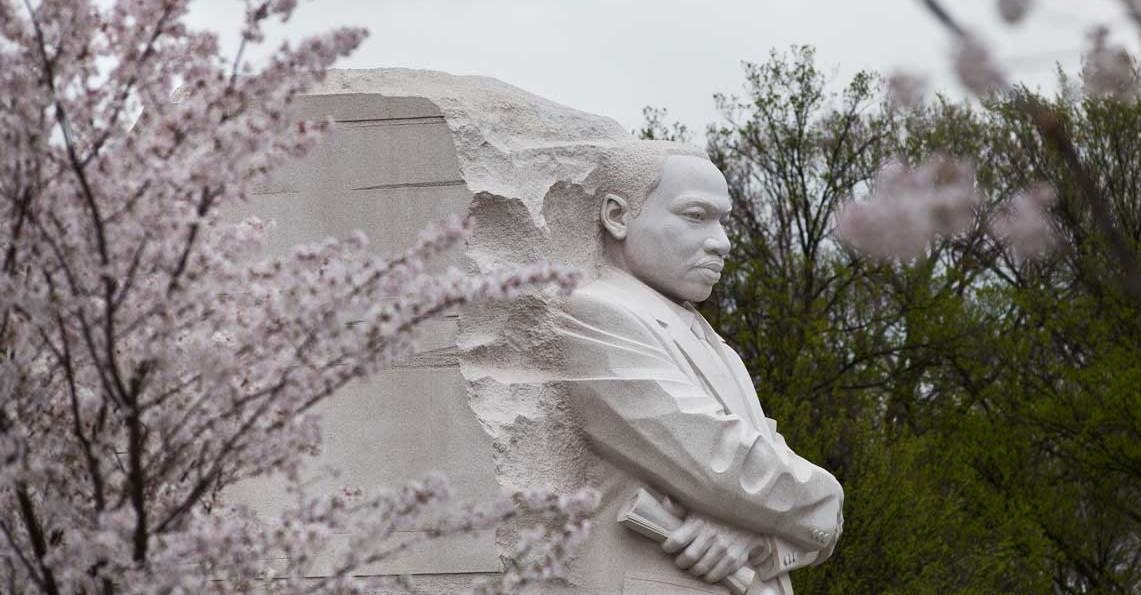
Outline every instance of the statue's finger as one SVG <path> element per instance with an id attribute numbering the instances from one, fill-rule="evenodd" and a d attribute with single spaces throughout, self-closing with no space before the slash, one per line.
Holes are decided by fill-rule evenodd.
<path id="1" fill-rule="evenodd" d="M 690 573 L 696 576 L 704 577 L 710 570 L 726 556 L 728 550 L 728 546 L 720 536 L 713 538 L 712 542 L 707 550 L 693 566 L 689 569 Z"/>
<path id="2" fill-rule="evenodd" d="M 719 582 L 742 567 L 748 560 L 748 548 L 742 544 L 737 544 L 730 547 L 726 555 L 721 558 L 703 578 L 706 582 L 713 583 Z"/>
<path id="3" fill-rule="evenodd" d="M 715 532 L 708 530 L 703 530 L 682 552 L 674 561 L 679 568 L 688 569 L 698 562 L 711 546 L 716 536 Z"/>
<path id="4" fill-rule="evenodd" d="M 672 532 L 662 544 L 662 549 L 666 552 L 672 554 L 677 552 L 691 543 L 697 535 L 703 525 L 703 521 L 699 518 L 695 517 L 691 517 L 684 522 L 680 527 Z"/>

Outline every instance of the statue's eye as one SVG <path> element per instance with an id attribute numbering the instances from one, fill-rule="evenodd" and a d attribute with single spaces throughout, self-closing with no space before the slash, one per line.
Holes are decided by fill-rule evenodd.
<path id="1" fill-rule="evenodd" d="M 689 219 L 696 221 L 703 221 L 705 218 L 705 212 L 700 209 L 689 209 L 683 212 L 683 216 Z"/>

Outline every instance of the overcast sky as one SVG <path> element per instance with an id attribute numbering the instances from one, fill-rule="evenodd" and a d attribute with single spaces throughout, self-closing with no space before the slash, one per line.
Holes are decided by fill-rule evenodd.
<path id="1" fill-rule="evenodd" d="M 290 22 L 273 30 L 271 40 L 294 39 L 340 25 L 363 25 L 371 35 L 357 52 L 337 66 L 359 68 L 399 66 L 492 76 L 571 107 L 610 116 L 631 130 L 641 125 L 643 105 L 666 107 L 673 117 L 698 130 L 718 119 L 711 97 L 714 92 L 736 93 L 742 87 L 741 61 L 763 61 L 771 49 L 783 50 L 796 43 L 816 46 L 818 63 L 839 84 L 862 68 L 886 72 L 904 70 L 929 76 L 936 88 L 960 95 L 949 66 L 947 37 L 916 0 L 304 0 Z M 999 21 L 994 0 L 947 0 L 946 5 L 988 42 L 1011 69 L 1011 77 L 1052 90 L 1056 62 L 1076 72 L 1087 31 L 1096 24 L 1108 25 L 1115 41 L 1126 43 L 1136 56 L 1139 38 L 1124 18 L 1120 0 L 1035 0 L 1035 8 L 1019 26 L 1011 28 Z M 191 23 L 222 32 L 225 47 L 234 47 L 243 9 L 236 0 L 202 0 L 192 4 Z"/>

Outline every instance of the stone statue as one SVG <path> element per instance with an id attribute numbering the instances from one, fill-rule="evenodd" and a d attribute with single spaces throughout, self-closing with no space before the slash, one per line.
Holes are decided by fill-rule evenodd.
<path id="1" fill-rule="evenodd" d="M 323 414 L 324 444 L 314 467 L 330 466 L 342 473 L 336 483 L 374 490 L 437 469 L 447 473 L 459 497 L 482 500 L 502 489 L 550 488 L 565 493 L 590 484 L 604 493 L 592 534 L 572 563 L 566 586 L 545 589 L 557 593 L 647 594 L 788 591 L 788 570 L 827 558 L 839 533 L 841 490 L 829 474 L 792 453 L 762 411 L 745 367 L 689 305 L 707 298 L 728 247 L 719 222 L 729 204 L 724 180 L 700 149 L 662 141 L 635 141 L 617 121 L 552 102 L 495 79 L 407 69 L 338 70 L 298 102 L 299 118 L 331 118 L 338 123 L 330 136 L 303 162 L 279 169 L 258 193 L 250 208 L 281 226 L 268 249 L 285 254 L 295 243 L 364 229 L 379 252 L 405 249 L 426 222 L 466 211 L 474 222 L 473 237 L 445 263 L 479 275 L 501 266 L 552 261 L 576 267 L 585 274 L 581 289 L 569 298 L 535 292 L 511 301 L 473 304 L 427 325 L 418 354 L 368 383 L 347 387 Z M 460 539 L 430 542 L 367 570 L 366 575 L 414 575 L 420 592 L 451 593 L 470 588 L 479 577 L 496 571 L 520 541 L 517 529 L 509 526 Z M 251 499 L 269 513 L 286 497 L 280 490 L 253 489 Z"/>
<path id="2" fill-rule="evenodd" d="M 577 561 L 571 582 L 595 593 L 791 593 L 788 571 L 828 559 L 841 533 L 843 491 L 833 475 L 794 453 L 762 410 L 749 374 L 738 355 L 722 340 L 692 305 L 707 299 L 721 274 L 730 246 L 724 227 L 731 205 L 725 178 L 702 152 L 652 143 L 625 143 L 604 154 L 582 184 L 598 199 L 604 259 L 598 278 L 573 293 L 557 323 L 568 403 L 591 449 L 610 466 L 596 482 L 604 496 L 593 534 Z M 630 531 L 640 523 L 616 523 L 618 517 L 639 505 L 628 501 L 650 494 L 663 511 L 685 520 L 657 530 L 660 548 L 645 538 L 656 531 Z"/>

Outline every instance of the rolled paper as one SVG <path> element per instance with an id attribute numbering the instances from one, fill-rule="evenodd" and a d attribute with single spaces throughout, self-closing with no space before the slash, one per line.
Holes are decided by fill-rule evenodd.
<path id="1" fill-rule="evenodd" d="M 652 494 L 640 488 L 619 510 L 617 522 L 631 530 L 658 543 L 664 542 L 672 531 L 680 527 L 684 521 L 671 514 Z M 746 595 L 756 575 L 755 571 L 746 565 L 721 581 L 734 595 Z"/>

